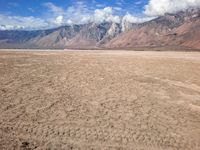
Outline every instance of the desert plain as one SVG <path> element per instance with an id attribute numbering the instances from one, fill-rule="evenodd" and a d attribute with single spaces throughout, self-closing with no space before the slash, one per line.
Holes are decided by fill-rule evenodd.
<path id="1" fill-rule="evenodd" d="M 169 51 L 165 52 L 147 51 L 74 51 L 70 50 L 66 51 L 16 51 L 4 50 L 0 52 L 0 150 L 20 149 L 24 150 L 41 149 L 59 149 L 108 150 L 172 150 L 176 149 L 183 150 L 200 150 L 200 52 L 175 52 Z"/>

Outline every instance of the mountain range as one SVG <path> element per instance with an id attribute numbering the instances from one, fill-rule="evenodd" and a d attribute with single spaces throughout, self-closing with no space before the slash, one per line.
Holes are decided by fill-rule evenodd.
<path id="1" fill-rule="evenodd" d="M 167 13 L 163 16 L 158 17 L 152 20 L 142 23 L 132 23 L 122 19 L 121 23 L 109 22 L 97 23 L 93 23 L 95 22 L 79 25 L 68 25 L 59 27 L 54 29 L 42 30 L 26 31 L 22 29 L 20 30 L 0 30 L 0 48 L 49 48 L 53 49 L 60 48 L 75 48 L 79 49 L 84 48 L 123 48 L 146 47 L 165 47 L 170 46 L 191 48 L 196 49 L 200 49 L 200 9 L 194 8 L 196 9 L 188 9 L 184 11 L 180 11 L 176 13 Z M 3 24 L 0 28 L 3 29 Z"/>

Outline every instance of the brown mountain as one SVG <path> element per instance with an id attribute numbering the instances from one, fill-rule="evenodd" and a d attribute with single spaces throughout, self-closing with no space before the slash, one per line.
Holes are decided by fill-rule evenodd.
<path id="1" fill-rule="evenodd" d="M 121 34 L 114 38 L 105 45 L 106 47 L 111 48 L 125 48 L 129 47 L 160 46 L 181 46 L 200 49 L 200 9 L 187 9 L 189 10 L 179 12 L 175 14 L 166 14 L 162 16 L 150 21 L 139 25 L 138 28 L 135 28 L 127 32 Z"/>

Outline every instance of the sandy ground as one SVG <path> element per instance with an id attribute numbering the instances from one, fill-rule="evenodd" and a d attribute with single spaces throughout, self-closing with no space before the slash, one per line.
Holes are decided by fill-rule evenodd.
<path id="1" fill-rule="evenodd" d="M 24 150 L 33 149 L 87 149 L 95 149 L 100 150 L 104 149 L 157 150 L 171 150 L 175 149 L 186 150 L 200 150 L 200 53 L 194 52 L 138 52 L 116 51 L 70 51 L 66 52 L 58 51 L 34 52 L 0 51 L 0 58 L 0 149 L 20 149 Z"/>

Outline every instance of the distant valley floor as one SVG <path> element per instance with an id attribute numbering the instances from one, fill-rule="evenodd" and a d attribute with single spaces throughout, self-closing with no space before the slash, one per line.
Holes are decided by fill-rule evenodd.
<path id="1" fill-rule="evenodd" d="M 111 48 L 99 47 L 95 47 L 85 48 L 87 47 L 73 48 L 70 47 L 66 48 L 56 48 L 58 49 L 52 48 L 47 48 L 43 49 L 39 48 L 0 48 L 0 51 L 89 51 L 87 50 L 96 51 L 163 51 L 182 52 L 200 52 L 200 49 L 196 48 L 183 47 L 175 46 L 162 46 L 164 47 L 158 46 L 154 46 L 150 47 L 149 46 L 145 47 L 133 47 L 115 48 Z"/>

